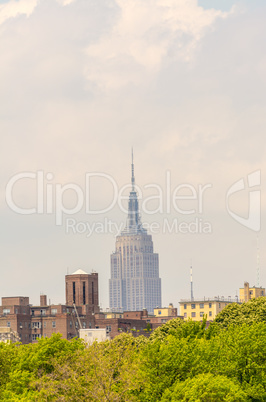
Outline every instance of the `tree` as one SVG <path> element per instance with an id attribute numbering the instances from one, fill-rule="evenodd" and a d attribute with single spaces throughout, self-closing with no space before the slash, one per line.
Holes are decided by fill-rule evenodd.
<path id="1" fill-rule="evenodd" d="M 225 328 L 232 324 L 240 325 L 245 323 L 250 324 L 258 322 L 266 322 L 266 297 L 261 297 L 256 299 L 252 299 L 247 302 L 240 305 L 236 303 L 233 303 L 224 308 L 216 317 L 213 324 L 219 324 L 220 327 Z"/>
<path id="2" fill-rule="evenodd" d="M 136 396 L 141 386 L 141 379 L 138 374 L 139 360 L 138 358 L 140 349 L 145 343 L 145 339 L 135 338 L 130 334 L 121 334 L 111 341 L 107 341 L 99 343 L 95 342 L 85 350 L 78 351 L 72 359 L 61 364 L 55 364 L 55 370 L 51 373 L 41 377 L 37 384 L 39 391 L 39 400 L 60 401 L 97 401 L 101 402 L 110 401 L 138 401 Z"/>
<path id="3" fill-rule="evenodd" d="M 197 375 L 193 378 L 189 378 L 182 382 L 178 382 L 174 385 L 173 390 L 166 390 L 161 400 L 163 402 L 182 402 L 180 401 L 189 402 L 247 402 L 249 399 L 244 391 L 240 388 L 239 384 L 228 378 L 220 375 L 216 376 L 210 373 Z"/>
<path id="4" fill-rule="evenodd" d="M 170 320 L 163 325 L 159 327 L 151 334 L 150 341 L 159 340 L 163 341 L 168 335 L 172 335 L 178 338 L 187 338 L 187 337 L 191 338 L 200 337 L 204 336 L 206 327 L 206 318 L 202 322 L 189 320 L 190 321 L 185 321 L 179 317 L 174 319 Z"/>

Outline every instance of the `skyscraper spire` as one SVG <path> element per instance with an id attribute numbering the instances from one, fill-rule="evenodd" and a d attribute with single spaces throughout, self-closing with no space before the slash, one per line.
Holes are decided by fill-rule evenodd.
<path id="1" fill-rule="evenodd" d="M 128 210 L 128 215 L 126 227 L 122 232 L 123 234 L 128 233 L 147 233 L 147 230 L 142 227 L 142 225 L 139 212 L 139 208 L 138 197 L 135 186 L 134 164 L 134 162 L 133 147 L 132 146 L 131 158 L 132 156 L 131 167 L 131 185 L 132 187 L 129 195 Z"/>
<path id="2" fill-rule="evenodd" d="M 135 190 L 135 181 L 134 170 L 134 166 L 133 151 L 133 146 L 132 148 L 132 156 L 131 171 L 131 176 L 132 192 L 136 191 Z"/>

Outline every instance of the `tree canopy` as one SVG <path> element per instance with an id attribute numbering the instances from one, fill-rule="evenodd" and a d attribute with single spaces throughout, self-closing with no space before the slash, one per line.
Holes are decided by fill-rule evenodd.
<path id="1" fill-rule="evenodd" d="M 136 338 L 129 334 L 121 334 L 112 340 L 87 346 L 80 340 L 76 339 L 69 341 L 62 339 L 58 333 L 49 338 L 42 338 L 35 344 L 24 345 L 0 343 L 0 401 L 39 401 L 97 401 L 101 402 L 154 401 L 219 402 L 266 401 L 266 302 L 264 297 L 241 305 L 236 304 L 230 305 L 222 311 L 207 329 L 205 321 L 201 322 L 184 321 L 180 319 L 171 320 L 153 332 L 149 338 L 140 336 Z"/>

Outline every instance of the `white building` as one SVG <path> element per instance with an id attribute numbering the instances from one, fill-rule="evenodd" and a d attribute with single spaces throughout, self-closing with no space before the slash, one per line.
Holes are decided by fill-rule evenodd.
<path id="1" fill-rule="evenodd" d="M 87 344 L 91 344 L 95 341 L 101 342 L 103 341 L 110 340 L 110 336 L 107 333 L 107 332 L 106 328 L 100 328 L 98 329 L 80 329 L 79 332 L 79 337 L 84 340 Z"/>

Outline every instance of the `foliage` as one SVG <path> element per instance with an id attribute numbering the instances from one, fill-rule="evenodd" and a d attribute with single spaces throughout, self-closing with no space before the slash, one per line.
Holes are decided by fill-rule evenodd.
<path id="1" fill-rule="evenodd" d="M 114 402 L 195 401 L 218 402 L 266 401 L 266 307 L 265 299 L 261 298 L 241 305 L 230 305 L 218 316 L 216 321 L 206 329 L 206 322 L 185 322 L 179 318 L 169 321 L 154 331 L 149 338 L 141 336 L 137 337 L 124 333 L 109 341 L 97 343 L 87 346 L 79 340 L 68 341 L 61 338 L 60 334 L 55 334 L 49 339 L 42 339 L 36 344 L 23 345 L 19 344 L 0 344 L 0 401 L 22 402 L 33 401 L 71 401 L 75 402 L 88 401 Z"/>
<path id="2" fill-rule="evenodd" d="M 219 313 L 216 318 L 214 322 L 215 323 L 219 324 L 219 326 L 225 328 L 232 324 L 236 324 L 239 325 L 244 323 L 249 324 L 260 322 L 266 322 L 266 297 L 261 297 L 256 299 L 252 299 L 247 302 L 240 305 L 236 303 L 230 304 Z"/>
<path id="3" fill-rule="evenodd" d="M 22 345 L 18 344 L 1 344 L 1 350 L 10 364 L 3 372 L 1 366 L 1 377 L 0 400 L 17 401 L 27 400 L 28 401 L 35 400 L 37 393 L 36 387 L 32 385 L 33 381 L 44 374 L 51 373 L 54 369 L 55 365 L 55 361 L 62 362 L 68 359 L 69 355 L 74 351 L 80 349 L 85 349 L 81 341 L 77 340 L 69 341 L 62 339 L 60 334 L 53 334 L 52 338 L 41 338 L 37 344 Z"/>
<path id="4" fill-rule="evenodd" d="M 136 401 L 136 393 L 139 389 L 140 380 L 138 377 L 138 355 L 141 347 L 145 342 L 135 338 L 130 334 L 121 334 L 115 338 L 112 342 L 107 341 L 100 343 L 94 342 L 91 346 L 84 350 L 78 352 L 71 360 L 67 361 L 63 364 L 57 364 L 53 373 L 43 376 L 37 383 L 40 393 L 40 400 L 59 401 L 102 401 Z"/>
<path id="5" fill-rule="evenodd" d="M 163 341 L 168 335 L 173 335 L 179 338 L 185 338 L 189 337 L 190 338 L 201 337 L 204 335 L 206 326 L 206 318 L 202 322 L 192 321 L 185 321 L 179 317 L 174 319 L 170 320 L 162 326 L 157 328 L 150 336 L 150 340 L 154 341 L 155 340 L 159 340 Z"/>
<path id="6" fill-rule="evenodd" d="M 166 390 L 161 400 L 164 402 L 178 402 L 182 401 L 187 402 L 223 402 L 221 401 L 230 402 L 246 402 L 248 398 L 245 392 L 241 390 L 240 386 L 233 381 L 224 376 L 219 375 L 215 376 L 210 373 L 197 375 L 193 379 L 189 378 L 185 381 L 176 383 L 173 390 Z"/>

